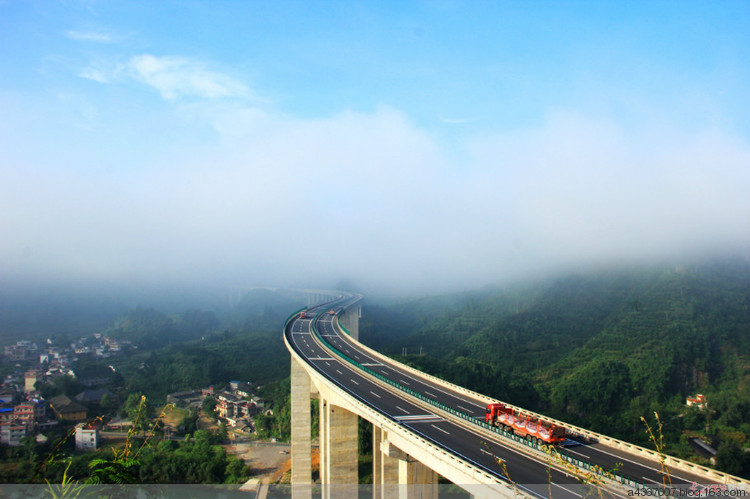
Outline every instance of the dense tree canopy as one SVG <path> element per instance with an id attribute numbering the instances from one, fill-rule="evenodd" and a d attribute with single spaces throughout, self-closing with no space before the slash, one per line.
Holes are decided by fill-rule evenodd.
<path id="1" fill-rule="evenodd" d="M 365 343 L 376 342 L 382 350 L 418 368 L 477 391 L 582 426 L 644 445 L 650 445 L 640 417 L 651 417 L 656 410 L 661 415 L 669 450 L 683 457 L 699 460 L 686 441 L 698 436 L 723 448 L 717 467 L 750 476 L 750 466 L 728 464 L 737 449 L 747 448 L 750 443 L 750 312 L 750 264 L 745 261 L 726 261 L 687 266 L 654 266 L 589 273 L 514 288 L 490 289 L 446 297 L 433 298 L 365 311 L 367 318 L 360 326 L 360 336 Z M 707 411 L 687 410 L 685 396 L 703 392 L 709 401 Z M 381 337 L 378 332 L 386 328 L 409 333 Z"/>

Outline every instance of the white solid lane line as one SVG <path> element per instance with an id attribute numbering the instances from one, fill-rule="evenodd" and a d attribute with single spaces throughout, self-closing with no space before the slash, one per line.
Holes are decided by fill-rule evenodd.
<path id="1" fill-rule="evenodd" d="M 435 424 L 431 424 L 430 426 L 446 434 L 450 434 L 451 433 L 447 431 L 434 425 Z"/>

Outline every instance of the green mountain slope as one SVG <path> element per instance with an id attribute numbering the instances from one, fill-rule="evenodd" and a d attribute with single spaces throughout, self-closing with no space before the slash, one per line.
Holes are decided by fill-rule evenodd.
<path id="1" fill-rule="evenodd" d="M 426 310 L 424 299 L 417 308 L 419 317 L 408 317 L 408 304 L 400 305 L 396 314 L 383 320 L 390 326 L 395 317 L 410 332 L 393 339 L 381 349 L 394 356 L 407 352 L 406 362 L 478 391 L 589 428 L 642 444 L 648 444 L 641 417 L 653 417 L 654 411 L 660 413 L 672 452 L 695 460 L 686 438 L 700 435 L 728 454 L 749 445 L 750 439 L 750 263 L 734 261 L 699 265 L 621 269 L 580 274 L 517 288 L 486 290 L 433 301 L 435 307 Z M 696 413 L 686 410 L 685 396 L 703 392 L 708 398 L 709 410 Z M 379 328 L 377 315 L 360 331 L 364 341 Z M 743 473 L 750 473 L 750 457 L 747 463 L 740 466 Z M 386 307 L 377 314 L 389 314 Z"/>

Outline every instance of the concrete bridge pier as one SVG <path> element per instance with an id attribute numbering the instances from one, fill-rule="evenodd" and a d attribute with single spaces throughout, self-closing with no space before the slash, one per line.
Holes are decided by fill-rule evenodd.
<path id="1" fill-rule="evenodd" d="M 427 466 L 413 458 L 387 440 L 387 432 L 377 427 L 373 427 L 373 499 L 383 499 L 397 497 L 401 499 L 438 499 L 438 474 Z"/>
<path id="2" fill-rule="evenodd" d="M 358 303 L 349 308 L 339 316 L 339 320 L 342 326 L 349 332 L 351 337 L 358 341 L 359 338 L 359 331 L 358 327 L 361 316 L 361 305 Z"/>
<path id="3" fill-rule="evenodd" d="M 334 498 L 343 498 L 350 499 L 357 496 L 358 476 L 358 436 L 359 416 L 343 408 L 333 404 L 321 395 L 320 404 L 320 473 L 323 499 Z"/>
<path id="4" fill-rule="evenodd" d="M 373 424 L 373 499 L 387 499 L 398 497 L 399 492 L 398 488 L 399 478 L 399 461 L 397 457 L 393 457 L 381 449 L 381 444 L 384 438 L 387 442 L 387 437 L 386 432 Z"/>
<path id="5" fill-rule="evenodd" d="M 311 418 L 310 403 L 312 386 L 310 377 L 302 365 L 292 357 L 291 364 L 291 450 L 292 472 L 291 476 L 292 494 L 295 499 L 312 498 L 311 427 Z"/>

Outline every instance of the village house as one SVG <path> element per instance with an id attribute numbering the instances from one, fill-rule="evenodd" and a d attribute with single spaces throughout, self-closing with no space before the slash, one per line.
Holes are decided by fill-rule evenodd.
<path id="1" fill-rule="evenodd" d="M 218 416 L 225 419 L 228 418 L 234 418 L 237 413 L 237 405 L 239 401 L 233 394 L 226 392 L 220 392 L 217 397 L 218 401 L 215 409 Z"/>
<path id="2" fill-rule="evenodd" d="M 167 403 L 175 404 L 175 406 L 190 406 L 199 407 L 204 397 L 200 390 L 191 390 L 193 391 L 176 392 L 167 395 Z"/>
<path id="3" fill-rule="evenodd" d="M 121 351 L 121 343 L 116 340 L 112 338 L 106 338 L 104 339 L 104 343 L 110 352 L 117 352 Z"/>
<path id="4" fill-rule="evenodd" d="M 116 395 L 109 390 L 105 389 L 93 389 L 91 390 L 86 390 L 76 395 L 73 399 L 77 402 L 85 404 L 93 404 L 100 405 L 102 400 L 105 395 L 111 399 L 116 399 Z"/>
<path id="5" fill-rule="evenodd" d="M 60 395 L 49 400 L 50 406 L 57 418 L 63 421 L 71 421 L 73 422 L 86 420 L 87 416 L 87 408 L 78 403 L 73 401 L 65 395 Z"/>
<path id="6" fill-rule="evenodd" d="M 114 371 L 109 367 L 90 367 L 92 368 L 83 369 L 75 373 L 75 375 L 79 382 L 85 386 L 89 387 L 103 385 L 109 382 Z"/>
<path id="7" fill-rule="evenodd" d="M 705 409 L 707 405 L 706 397 L 702 394 L 698 394 L 694 397 L 688 396 L 686 399 L 686 405 L 689 407 L 694 406 L 700 409 Z"/>
<path id="8" fill-rule="evenodd" d="M 22 439 L 27 435 L 27 427 L 22 424 L 4 423 L 0 423 L 0 443 L 10 446 L 15 447 L 22 445 Z"/>
<path id="9" fill-rule="evenodd" d="M 25 360 L 27 353 L 26 348 L 22 346 L 14 345 L 9 345 L 4 347 L 4 354 L 8 359 L 8 360 L 16 362 Z"/>
<path id="10" fill-rule="evenodd" d="M 11 386 L 3 385 L 0 389 L 0 404 L 12 404 L 16 396 L 16 390 Z"/>
<path id="11" fill-rule="evenodd" d="M 24 378 L 24 392 L 31 392 L 36 390 L 35 385 L 37 381 L 41 381 L 41 373 L 36 370 L 30 370 L 25 373 Z"/>
<path id="12" fill-rule="evenodd" d="M 82 355 L 90 353 L 91 351 L 90 347 L 86 345 L 82 345 L 74 348 L 74 353 L 77 355 Z"/>
<path id="13" fill-rule="evenodd" d="M 95 450 L 98 448 L 99 434 L 99 426 L 85 423 L 80 423 L 76 425 L 75 442 L 75 446 L 77 450 L 86 450 L 84 451 Z"/>
<path id="14" fill-rule="evenodd" d="M 9 404 L 3 404 L 3 406 L 0 406 L 0 424 L 10 424 L 13 420 L 14 408 Z"/>
<path id="15" fill-rule="evenodd" d="M 253 387 L 250 383 L 240 383 L 234 391 L 239 397 L 243 398 L 247 398 L 251 397 L 253 393 L 252 391 Z"/>
<path id="16" fill-rule="evenodd" d="M 130 420 L 118 418 L 115 418 L 106 423 L 105 430 L 108 430 L 120 432 L 124 432 L 129 431 L 133 424 Z"/>
<path id="17" fill-rule="evenodd" d="M 14 345 L 9 345 L 4 347 L 4 355 L 11 361 L 22 361 L 34 357 L 38 349 L 37 345 L 26 340 L 20 340 Z"/>
<path id="18" fill-rule="evenodd" d="M 32 431 L 36 426 L 40 422 L 44 419 L 46 411 L 46 403 L 42 400 L 38 400 L 32 399 L 32 400 L 13 406 L 13 418 L 16 423 L 26 425 L 28 431 Z"/>

